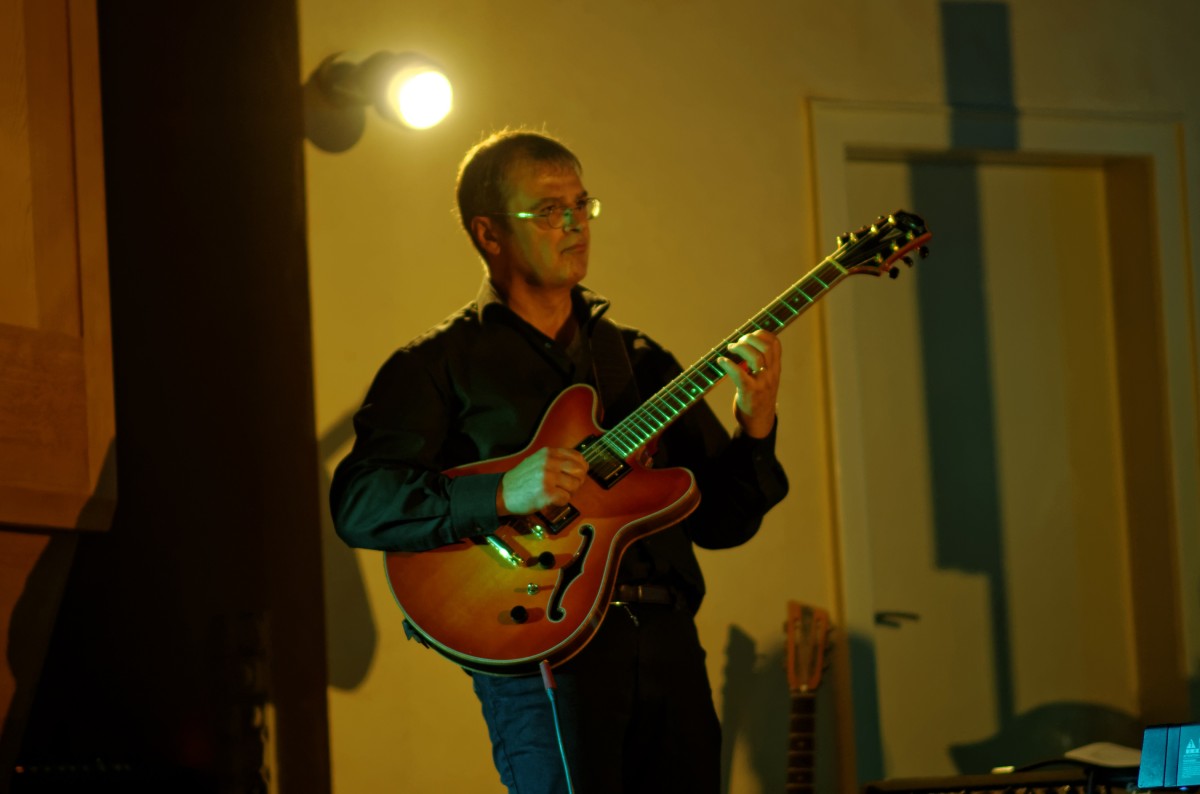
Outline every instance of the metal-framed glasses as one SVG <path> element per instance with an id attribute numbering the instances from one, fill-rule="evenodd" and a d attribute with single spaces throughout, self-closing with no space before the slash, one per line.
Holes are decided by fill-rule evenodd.
<path id="1" fill-rule="evenodd" d="M 590 197 L 579 202 L 573 206 L 567 206 L 557 205 L 538 212 L 493 212 L 488 215 L 511 217 L 533 221 L 538 225 L 544 228 L 555 229 L 573 226 L 579 221 L 588 220 L 593 220 L 599 216 L 601 209 L 601 203 L 598 198 Z"/>

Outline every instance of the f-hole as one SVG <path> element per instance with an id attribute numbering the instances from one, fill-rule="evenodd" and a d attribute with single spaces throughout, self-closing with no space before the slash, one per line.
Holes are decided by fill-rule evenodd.
<path id="1" fill-rule="evenodd" d="M 580 548 L 571 560 L 560 569 L 558 581 L 547 605 L 546 614 L 551 622 L 559 622 L 567 616 L 561 605 L 566 592 L 570 585 L 582 572 L 583 567 L 593 541 L 595 529 L 592 524 L 583 524 L 579 530 L 582 541 Z"/>

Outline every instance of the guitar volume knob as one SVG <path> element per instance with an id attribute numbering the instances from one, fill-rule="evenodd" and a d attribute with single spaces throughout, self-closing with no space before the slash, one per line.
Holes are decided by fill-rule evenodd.
<path id="1" fill-rule="evenodd" d="M 523 624 L 528 620 L 529 616 L 528 610 L 524 607 L 519 605 L 512 608 L 509 612 L 509 614 L 513 621 L 518 624 Z"/>

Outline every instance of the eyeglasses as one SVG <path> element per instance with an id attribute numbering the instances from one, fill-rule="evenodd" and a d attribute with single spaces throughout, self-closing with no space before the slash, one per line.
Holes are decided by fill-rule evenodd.
<path id="1" fill-rule="evenodd" d="M 599 216 L 601 209 L 601 201 L 597 198 L 591 197 L 581 201 L 572 207 L 558 205 L 539 212 L 519 212 L 511 213 L 499 212 L 487 213 L 490 215 L 512 217 L 533 221 L 543 228 L 555 229 L 572 226 L 578 221 L 587 220 L 593 220 Z"/>

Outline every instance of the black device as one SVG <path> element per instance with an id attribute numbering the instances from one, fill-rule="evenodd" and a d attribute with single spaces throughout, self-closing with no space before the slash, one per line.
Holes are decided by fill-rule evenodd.
<path id="1" fill-rule="evenodd" d="M 1157 791 L 1184 791 L 1200 785 L 1200 723 L 1161 725 L 1147 727 L 1144 732 L 1138 780 L 1138 789 Z"/>

